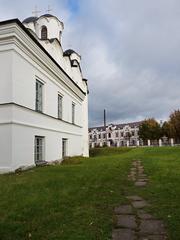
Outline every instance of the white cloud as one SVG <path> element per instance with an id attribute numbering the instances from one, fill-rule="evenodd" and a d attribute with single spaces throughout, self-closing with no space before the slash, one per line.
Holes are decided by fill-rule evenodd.
<path id="1" fill-rule="evenodd" d="M 68 6 L 68 0 L 60 1 L 56 0 L 46 1 L 38 1 L 39 7 L 45 11 L 48 4 L 52 5 L 54 12 L 59 18 L 65 22 L 65 27 L 63 44 L 65 48 L 73 48 L 79 52 L 82 56 L 82 65 L 84 72 L 84 76 L 89 79 L 90 95 L 89 94 L 90 125 L 102 124 L 103 112 L 104 107 L 108 110 L 108 122 L 131 121 L 142 119 L 146 117 L 166 118 L 173 109 L 179 108 L 180 104 L 180 70 L 179 66 L 180 58 L 180 1 L 176 0 L 153 0 L 149 1 L 139 0 L 134 1 L 130 0 L 92 0 L 88 1 L 80 0 L 79 9 L 77 13 L 73 15 Z M 24 18 L 30 15 L 36 1 L 27 2 L 21 0 L 9 1 L 0 0 L 0 13 L 1 19 L 16 17 Z"/>

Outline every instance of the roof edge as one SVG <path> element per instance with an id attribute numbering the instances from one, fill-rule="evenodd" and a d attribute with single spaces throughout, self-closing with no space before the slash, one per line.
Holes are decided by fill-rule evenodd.
<path id="1" fill-rule="evenodd" d="M 54 63 L 65 75 L 85 96 L 86 94 L 72 79 L 64 70 L 55 60 L 46 50 L 38 41 L 29 31 L 22 23 L 18 18 L 14 18 L 16 19 L 11 19 L 3 21 L 0 22 L 0 26 L 8 24 L 16 23 L 28 36 L 32 39 L 45 54 L 51 59 Z"/>

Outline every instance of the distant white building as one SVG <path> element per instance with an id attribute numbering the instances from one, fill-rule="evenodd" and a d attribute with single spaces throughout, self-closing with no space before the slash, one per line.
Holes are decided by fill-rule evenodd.
<path id="1" fill-rule="evenodd" d="M 72 50 L 63 51 L 61 43 L 62 34 L 64 27 L 63 23 L 56 17 L 50 14 L 46 14 L 39 17 L 32 17 L 25 19 L 22 24 L 18 19 L 14 19 L 0 22 L 0 128 L 0 172 L 9 172 L 23 166 L 28 166 L 42 163 L 46 161 L 62 160 L 64 156 L 72 156 L 79 155 L 88 156 L 88 91 L 87 80 L 83 79 L 80 64 L 81 58 L 79 54 Z"/>
<path id="2" fill-rule="evenodd" d="M 90 147 L 102 147 L 106 145 L 111 146 L 137 146 L 141 145 L 141 141 L 139 138 L 139 128 L 142 123 L 143 122 L 132 122 L 134 123 L 120 124 L 110 124 L 106 127 L 102 126 L 99 127 L 89 128 L 89 143 Z"/>

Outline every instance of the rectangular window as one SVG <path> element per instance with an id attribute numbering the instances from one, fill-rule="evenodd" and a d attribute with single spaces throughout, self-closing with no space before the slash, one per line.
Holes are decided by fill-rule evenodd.
<path id="1" fill-rule="evenodd" d="M 72 123 L 75 124 L 75 103 L 72 103 Z"/>
<path id="2" fill-rule="evenodd" d="M 63 98 L 59 93 L 58 96 L 58 119 L 62 119 L 62 112 L 63 108 L 62 110 L 62 104 Z"/>
<path id="3" fill-rule="evenodd" d="M 35 137 L 35 163 L 37 163 L 45 160 L 44 157 L 44 137 L 36 136 Z"/>
<path id="4" fill-rule="evenodd" d="M 43 83 L 39 82 L 41 81 L 36 80 L 36 104 L 35 108 L 36 106 L 36 111 L 41 112 L 42 112 L 43 108 Z"/>
<path id="5" fill-rule="evenodd" d="M 68 140 L 64 138 L 62 140 L 62 158 L 66 157 L 67 155 L 67 142 Z"/>

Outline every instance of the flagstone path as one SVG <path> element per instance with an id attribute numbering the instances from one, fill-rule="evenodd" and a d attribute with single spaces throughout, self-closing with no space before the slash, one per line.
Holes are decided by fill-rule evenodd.
<path id="1" fill-rule="evenodd" d="M 112 233 L 112 240 L 168 240 L 167 235 L 165 227 L 162 221 L 154 217 L 150 214 L 146 212 L 145 207 L 149 206 L 149 203 L 142 198 L 138 196 L 127 196 L 128 204 L 119 206 L 114 209 L 114 214 L 115 226 Z M 133 181 L 136 187 L 146 187 L 149 180 L 146 174 L 144 174 L 144 168 L 140 160 L 134 160 L 128 178 L 131 181 Z"/>

